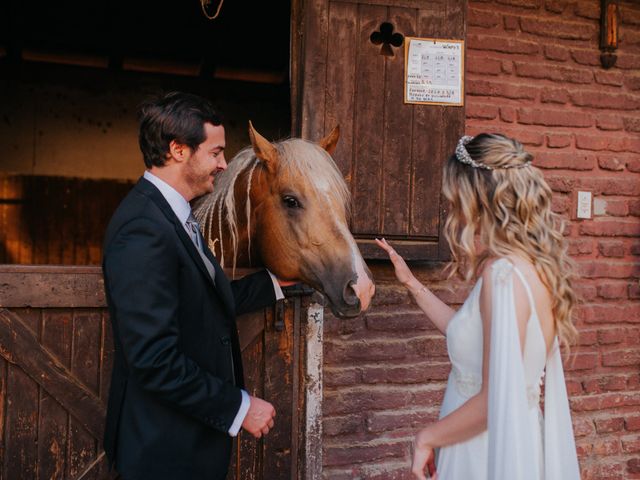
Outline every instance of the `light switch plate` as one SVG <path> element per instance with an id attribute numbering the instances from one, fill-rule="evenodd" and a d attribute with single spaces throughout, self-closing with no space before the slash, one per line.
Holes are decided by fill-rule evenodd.
<path id="1" fill-rule="evenodd" d="M 579 191 L 578 190 L 577 212 L 577 218 L 590 219 L 592 215 L 592 196 L 591 192 Z"/>

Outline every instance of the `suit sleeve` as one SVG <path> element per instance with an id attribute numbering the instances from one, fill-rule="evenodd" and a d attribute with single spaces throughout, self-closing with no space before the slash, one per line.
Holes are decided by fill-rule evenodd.
<path id="1" fill-rule="evenodd" d="M 263 270 L 246 276 L 240 279 L 231 282 L 231 287 L 234 297 L 236 314 L 239 315 L 264 308 L 273 305 L 276 300 L 276 296 L 272 279 L 267 271 Z"/>
<path id="2" fill-rule="evenodd" d="M 241 390 L 204 370 L 180 350 L 178 317 L 179 297 L 176 281 L 180 269 L 172 233 L 149 219 L 138 218 L 123 226 L 105 252 L 105 277 L 106 287 L 115 312 L 115 323 L 131 375 L 140 386 L 160 400 L 214 428 L 227 433 L 241 404 Z"/>

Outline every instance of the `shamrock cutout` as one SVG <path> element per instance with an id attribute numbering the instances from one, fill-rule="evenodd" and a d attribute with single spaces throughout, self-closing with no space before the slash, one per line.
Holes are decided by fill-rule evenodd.
<path id="1" fill-rule="evenodd" d="M 381 55 L 392 57 L 394 56 L 391 46 L 399 47 L 403 44 L 404 36 L 399 33 L 393 33 L 394 28 L 392 24 L 388 22 L 385 22 L 380 25 L 380 31 L 373 32 L 370 37 L 370 41 L 375 45 L 382 45 L 380 52 Z"/>

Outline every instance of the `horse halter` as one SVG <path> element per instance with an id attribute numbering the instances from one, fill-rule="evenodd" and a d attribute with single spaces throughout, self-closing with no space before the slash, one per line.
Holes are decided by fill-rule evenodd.
<path id="1" fill-rule="evenodd" d="M 487 170 L 505 169 L 514 168 L 521 168 L 529 166 L 531 163 L 531 159 L 521 164 L 514 164 L 494 167 L 481 163 L 476 162 L 470 155 L 465 146 L 475 138 L 472 136 L 462 136 L 459 140 L 455 150 L 455 155 L 458 161 L 474 168 L 479 168 Z"/>

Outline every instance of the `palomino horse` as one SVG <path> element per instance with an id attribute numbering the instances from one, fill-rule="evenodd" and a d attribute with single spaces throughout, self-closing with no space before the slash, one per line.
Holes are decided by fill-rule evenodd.
<path id="1" fill-rule="evenodd" d="M 304 282 L 325 294 L 334 313 L 339 316 L 354 316 L 367 309 L 375 289 L 370 272 L 364 262 L 348 227 L 349 190 L 331 156 L 340 135 L 337 126 L 319 145 L 302 139 L 289 139 L 273 144 L 260 135 L 249 122 L 249 129 L 252 145 L 239 152 L 229 163 L 228 169 L 217 176 L 214 192 L 198 200 L 195 205 L 194 213 L 200 224 L 211 249 L 224 267 L 249 266 L 265 266 L 281 279 Z"/>

